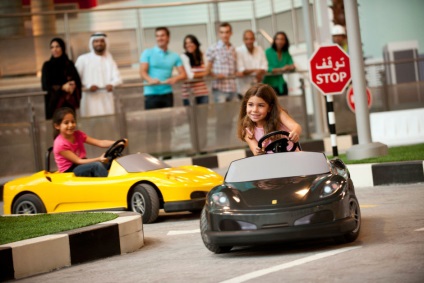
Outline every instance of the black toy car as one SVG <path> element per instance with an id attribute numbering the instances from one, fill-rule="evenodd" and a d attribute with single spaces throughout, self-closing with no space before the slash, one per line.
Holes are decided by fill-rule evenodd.
<path id="1" fill-rule="evenodd" d="M 291 240 L 332 237 L 338 242 L 350 242 L 356 240 L 359 234 L 361 223 L 360 208 L 349 172 L 345 165 L 340 159 L 328 160 L 324 153 L 299 151 L 297 152 L 283 152 L 255 156 L 233 161 L 228 169 L 223 184 L 212 189 L 207 195 L 206 204 L 201 213 L 200 226 L 201 234 L 204 244 L 211 252 L 218 253 L 229 252 L 233 246 L 243 246 Z M 283 139 L 270 144 L 266 150 L 281 151 L 286 149 L 287 141 Z"/>

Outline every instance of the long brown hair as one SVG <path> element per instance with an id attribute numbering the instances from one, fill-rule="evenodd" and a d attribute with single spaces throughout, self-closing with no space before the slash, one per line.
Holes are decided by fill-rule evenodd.
<path id="1" fill-rule="evenodd" d="M 266 84 L 256 84 L 250 88 L 246 93 L 243 99 L 240 109 L 238 123 L 237 135 L 240 140 L 244 141 L 247 134 L 246 127 L 252 133 L 254 133 L 255 124 L 248 116 L 246 110 L 249 99 L 253 96 L 261 98 L 268 104 L 271 110 L 268 114 L 264 126 L 264 133 L 266 134 L 270 132 L 279 130 L 281 124 L 280 115 L 280 111 L 287 111 L 279 104 L 277 96 L 273 88 Z M 248 136 L 248 138 L 253 139 L 255 136 Z"/>

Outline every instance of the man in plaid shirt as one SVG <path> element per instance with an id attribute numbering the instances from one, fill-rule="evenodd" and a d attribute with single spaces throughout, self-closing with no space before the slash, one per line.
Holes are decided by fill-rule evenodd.
<path id="1" fill-rule="evenodd" d="M 208 62 L 208 70 L 211 75 L 217 79 L 212 82 L 212 93 L 216 103 L 226 102 L 236 100 L 238 99 L 237 94 L 236 83 L 234 78 L 227 78 L 236 76 L 237 67 L 235 47 L 231 45 L 230 40 L 232 33 L 232 28 L 230 24 L 226 22 L 220 24 L 219 29 L 219 34 L 220 40 L 215 44 L 208 48 L 206 55 Z"/>

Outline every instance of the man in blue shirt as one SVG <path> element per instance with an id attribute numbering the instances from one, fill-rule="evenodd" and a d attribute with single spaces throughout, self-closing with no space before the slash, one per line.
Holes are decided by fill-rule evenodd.
<path id="1" fill-rule="evenodd" d="M 147 49 L 141 54 L 140 61 L 140 74 L 142 79 L 151 85 L 144 86 L 145 105 L 145 109 L 153 109 L 169 107 L 173 107 L 173 100 L 172 85 L 181 80 L 186 79 L 186 75 L 180 56 L 176 53 L 168 50 L 170 35 L 168 28 L 164 27 L 159 27 L 155 29 L 155 34 L 157 45 L 151 49 Z M 173 67 L 177 67 L 178 75 L 172 76 Z"/>

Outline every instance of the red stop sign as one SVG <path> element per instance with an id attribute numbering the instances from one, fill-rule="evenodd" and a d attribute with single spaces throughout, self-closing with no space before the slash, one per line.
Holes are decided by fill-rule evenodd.
<path id="1" fill-rule="evenodd" d="M 346 98 L 347 104 L 349 108 L 352 112 L 355 112 L 354 92 L 352 86 L 350 86 L 346 94 Z M 371 107 L 372 103 L 372 95 L 370 90 L 367 86 L 366 89 L 367 101 L 368 109 L 372 108 Z"/>
<path id="2" fill-rule="evenodd" d="M 339 45 L 333 44 L 335 45 L 322 46 L 316 50 L 314 54 L 311 57 L 309 62 L 310 72 L 310 80 L 324 95 L 341 94 L 351 81 L 350 62 L 349 57 Z"/>

